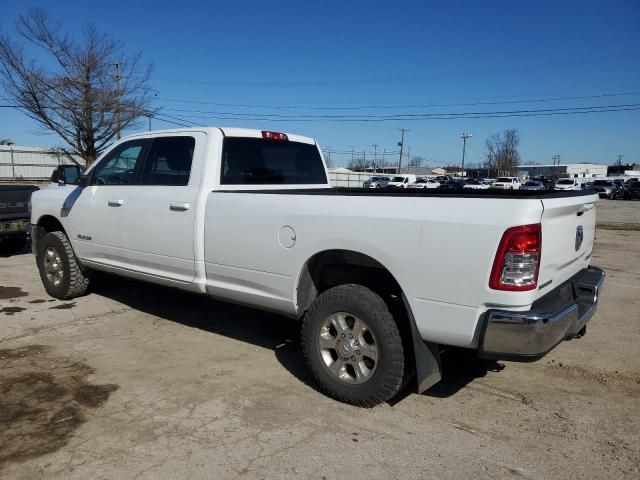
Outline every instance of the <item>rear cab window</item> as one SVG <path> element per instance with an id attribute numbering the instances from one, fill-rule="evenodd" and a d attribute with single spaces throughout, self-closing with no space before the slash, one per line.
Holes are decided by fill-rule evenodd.
<path id="1" fill-rule="evenodd" d="M 221 174 L 220 183 L 224 185 L 297 185 L 327 184 L 327 178 L 323 162 L 318 149 L 316 145 L 286 140 L 275 140 L 262 138 L 240 137 L 225 137 L 223 141 Z"/>

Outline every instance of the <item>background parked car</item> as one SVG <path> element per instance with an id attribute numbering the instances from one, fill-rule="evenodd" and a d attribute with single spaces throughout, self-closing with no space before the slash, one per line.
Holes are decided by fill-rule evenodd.
<path id="1" fill-rule="evenodd" d="M 618 197 L 623 196 L 621 197 L 625 200 L 640 199 L 640 181 L 636 181 L 634 182 L 630 182 L 625 185 L 622 191 L 617 192 L 616 195 Z"/>
<path id="2" fill-rule="evenodd" d="M 435 180 L 442 184 L 442 183 L 455 179 L 451 176 L 447 175 L 443 175 L 435 177 Z"/>
<path id="3" fill-rule="evenodd" d="M 618 191 L 619 187 L 616 183 L 611 180 L 603 180 L 595 180 L 592 187 L 594 191 L 598 192 L 600 198 L 607 198 L 611 199 L 615 197 L 615 193 Z"/>
<path id="4" fill-rule="evenodd" d="M 440 184 L 439 189 L 444 190 L 451 191 L 455 191 L 457 190 L 462 191 L 466 182 L 463 180 L 451 180 Z"/>
<path id="5" fill-rule="evenodd" d="M 516 177 L 498 177 L 495 183 L 493 183 L 492 188 L 503 189 L 519 189 L 521 185 L 520 179 Z"/>
<path id="6" fill-rule="evenodd" d="M 467 182 L 463 187 L 463 188 L 468 189 L 477 189 L 482 190 L 489 189 L 491 185 L 489 182 L 486 182 L 482 180 L 472 179 L 471 179 L 467 181 Z"/>
<path id="7" fill-rule="evenodd" d="M 30 219 L 29 203 L 31 194 L 39 189 L 37 186 L 27 185 L 0 185 L 0 249 L 10 251 L 15 251 L 21 249 L 27 241 L 28 227 Z"/>
<path id="8" fill-rule="evenodd" d="M 554 191 L 580 190 L 580 184 L 578 180 L 574 178 L 563 178 L 557 180 L 554 186 Z"/>
<path id="9" fill-rule="evenodd" d="M 547 189 L 543 182 L 541 181 L 530 180 L 521 185 L 520 189 L 524 190 L 541 191 L 546 191 Z"/>
<path id="10" fill-rule="evenodd" d="M 434 189 L 439 187 L 440 186 L 440 182 L 439 182 L 434 179 L 428 179 L 424 177 L 419 177 L 416 181 L 416 182 L 410 185 L 409 184 L 409 188 L 419 188 Z"/>
<path id="11" fill-rule="evenodd" d="M 363 184 L 363 188 L 381 188 L 386 186 L 390 182 L 390 177 L 384 176 L 374 176 L 367 180 Z"/>

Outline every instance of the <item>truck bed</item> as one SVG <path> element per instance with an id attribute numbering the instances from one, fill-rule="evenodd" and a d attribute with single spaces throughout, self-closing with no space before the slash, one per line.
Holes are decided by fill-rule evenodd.
<path id="1" fill-rule="evenodd" d="M 213 192 L 244 193 L 277 194 L 302 195 L 373 196 L 409 197 L 413 196 L 424 197 L 484 198 L 529 199 L 545 199 L 575 197 L 592 195 L 597 192 L 590 190 L 566 191 L 546 191 L 516 190 L 505 190 L 493 189 L 485 190 L 467 189 L 460 191 L 450 191 L 437 189 L 387 188 L 381 188 L 377 189 L 371 188 L 344 187 L 322 188 L 294 188 L 290 189 L 284 188 L 264 188 L 258 189 L 229 190 L 221 189 L 213 190 Z"/>

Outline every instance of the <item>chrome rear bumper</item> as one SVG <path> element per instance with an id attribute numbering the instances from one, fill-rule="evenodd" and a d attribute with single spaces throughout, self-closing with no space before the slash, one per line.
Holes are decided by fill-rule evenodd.
<path id="1" fill-rule="evenodd" d="M 594 267 L 588 267 L 535 302 L 530 310 L 525 312 L 516 312 L 493 309 L 486 312 L 480 341 L 479 356 L 483 358 L 506 359 L 525 361 L 533 361 L 542 357 L 564 340 L 582 335 L 588 322 L 595 313 L 599 295 L 605 276 L 604 270 Z"/>

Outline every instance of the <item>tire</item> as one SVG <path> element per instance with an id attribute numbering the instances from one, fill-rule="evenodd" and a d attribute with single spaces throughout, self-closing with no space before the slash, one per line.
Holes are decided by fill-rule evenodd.
<path id="1" fill-rule="evenodd" d="M 59 231 L 55 231 L 46 234 L 38 243 L 37 264 L 42 282 L 48 294 L 53 297 L 60 299 L 70 299 L 81 296 L 87 291 L 89 284 L 89 278 L 86 271 L 79 264 L 68 239 L 64 233 Z"/>
<path id="2" fill-rule="evenodd" d="M 304 316 L 301 331 L 301 345 L 306 362 L 320 390 L 329 396 L 343 402 L 362 407 L 372 407 L 390 399 L 398 393 L 402 385 L 405 369 L 405 357 L 402 340 L 398 327 L 382 298 L 369 289 L 360 285 L 348 284 L 332 288 L 319 295 Z"/>

